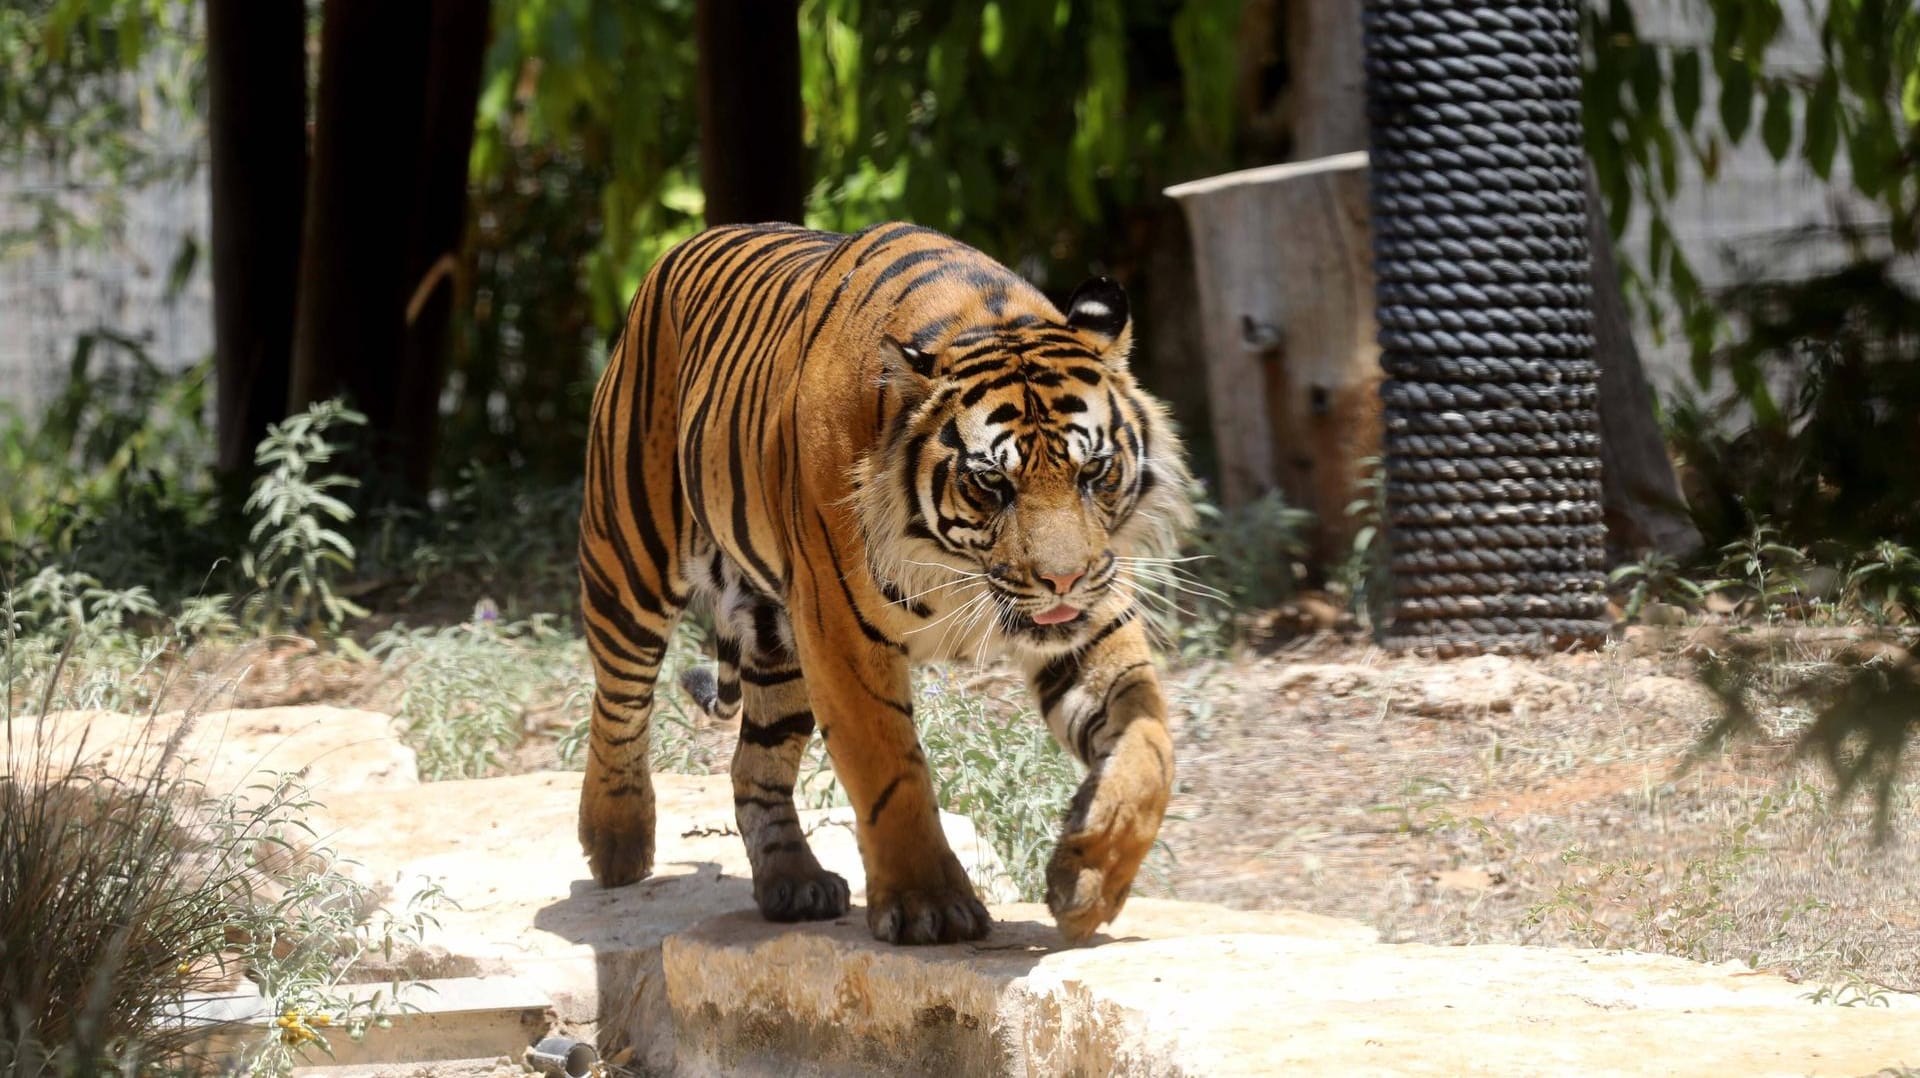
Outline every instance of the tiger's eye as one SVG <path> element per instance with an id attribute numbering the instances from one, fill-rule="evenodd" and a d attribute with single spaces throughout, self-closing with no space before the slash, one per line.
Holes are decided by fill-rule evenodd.
<path id="1" fill-rule="evenodd" d="M 1004 502 L 1011 499 L 1013 492 L 1012 482 L 1001 470 L 988 468 L 976 470 L 967 473 L 970 480 L 982 490 L 995 496 Z"/>

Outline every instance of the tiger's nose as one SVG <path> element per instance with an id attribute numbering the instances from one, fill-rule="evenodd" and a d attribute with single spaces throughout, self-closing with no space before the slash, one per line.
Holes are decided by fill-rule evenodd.
<path id="1" fill-rule="evenodd" d="M 1038 573 L 1040 577 L 1052 583 L 1057 595 L 1066 595 L 1077 581 L 1084 575 L 1084 569 L 1076 569 L 1069 572 L 1053 573 Z"/>

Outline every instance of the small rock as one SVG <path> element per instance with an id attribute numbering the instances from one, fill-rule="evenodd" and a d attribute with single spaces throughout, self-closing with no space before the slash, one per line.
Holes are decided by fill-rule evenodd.
<path id="1" fill-rule="evenodd" d="M 1646 624 L 1661 627 L 1673 627 L 1685 624 L 1688 616 L 1685 608 L 1672 604 L 1660 602 L 1649 602 L 1642 607 L 1641 618 Z"/>

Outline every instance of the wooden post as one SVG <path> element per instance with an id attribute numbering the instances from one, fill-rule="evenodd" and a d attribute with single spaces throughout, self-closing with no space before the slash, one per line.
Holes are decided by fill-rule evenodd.
<path id="1" fill-rule="evenodd" d="M 1379 454 L 1378 365 L 1367 200 L 1367 154 L 1348 154 L 1236 172 L 1168 188 L 1187 215 L 1195 256 L 1209 405 L 1226 506 L 1242 505 L 1275 488 L 1292 504 L 1317 514 L 1311 560 L 1324 569 L 1349 550 L 1355 525 L 1344 510 L 1360 493 L 1364 461 Z"/>

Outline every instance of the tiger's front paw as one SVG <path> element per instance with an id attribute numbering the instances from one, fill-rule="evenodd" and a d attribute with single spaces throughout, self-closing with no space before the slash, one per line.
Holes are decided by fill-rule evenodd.
<path id="1" fill-rule="evenodd" d="M 651 783 L 632 785 L 602 782 L 590 771 L 583 786 L 577 837 L 587 857 L 593 878 L 604 887 L 620 887 L 649 876 L 654 850 L 655 812 Z"/>
<path id="2" fill-rule="evenodd" d="M 1048 865 L 1047 903 L 1063 936 L 1072 943 L 1082 942 L 1121 912 L 1139 867 L 1151 849 L 1163 819 L 1171 784 L 1171 769 L 1153 763 L 1157 757 L 1143 752 L 1140 760 L 1112 759 L 1104 769 L 1088 777 L 1073 799 L 1064 833 Z"/>
<path id="3" fill-rule="evenodd" d="M 892 873 L 883 865 L 868 864 L 867 913 L 869 928 L 876 939 L 895 944 L 935 944 L 981 939 L 987 935 L 992 921 L 957 858 L 945 848 L 943 839 L 938 861 L 896 865 Z"/>
<path id="4" fill-rule="evenodd" d="M 959 887 L 944 886 L 920 890 L 883 891 L 869 890 L 867 916 L 870 929 L 876 939 L 889 943 L 910 945 L 957 942 L 982 939 L 989 933 L 991 918 L 968 884 Z"/>

